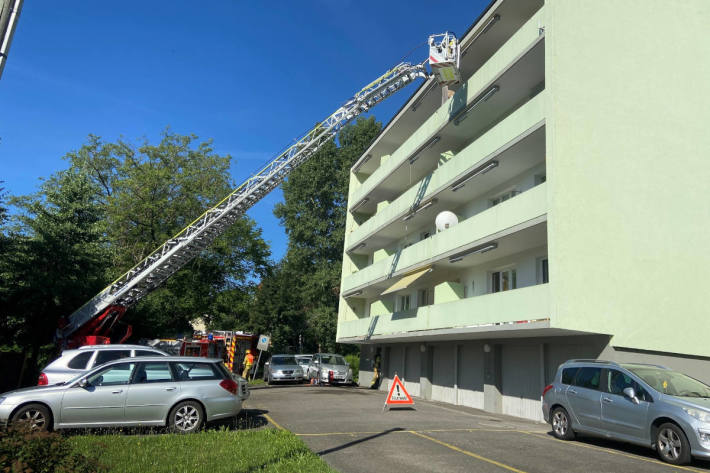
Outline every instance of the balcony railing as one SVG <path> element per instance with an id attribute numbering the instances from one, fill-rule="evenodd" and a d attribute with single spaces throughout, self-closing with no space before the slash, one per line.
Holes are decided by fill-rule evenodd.
<path id="1" fill-rule="evenodd" d="M 391 255 L 342 279 L 341 290 L 344 294 L 415 269 L 420 266 L 431 264 L 462 250 L 462 245 L 480 240 L 527 222 L 533 222 L 547 214 L 547 184 L 543 183 L 513 198 L 473 216 L 446 230 L 402 250 L 399 254 Z"/>
<path id="2" fill-rule="evenodd" d="M 438 330 L 454 329 L 474 331 L 494 331 L 513 328 L 523 329 L 540 323 L 549 322 L 550 314 L 549 284 L 541 284 L 524 288 L 467 298 L 456 301 L 422 307 L 409 311 L 370 317 L 338 323 L 337 342 L 364 341 L 372 337 L 380 338 L 422 335 Z"/>

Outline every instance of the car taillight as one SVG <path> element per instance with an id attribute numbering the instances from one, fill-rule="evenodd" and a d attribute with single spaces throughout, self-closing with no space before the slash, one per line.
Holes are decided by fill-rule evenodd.
<path id="1" fill-rule="evenodd" d="M 230 379 L 223 379 L 219 384 L 222 388 L 230 392 L 231 394 L 236 395 L 238 390 L 238 385 L 234 380 Z"/>
<path id="2" fill-rule="evenodd" d="M 544 397 L 546 393 L 552 389 L 553 389 L 553 385 L 551 384 L 547 386 L 546 386 L 543 391 L 542 393 L 542 397 Z"/>
<path id="3" fill-rule="evenodd" d="M 37 385 L 40 386 L 45 386 L 49 384 L 48 382 L 48 378 L 45 373 L 41 373 L 39 376 Z"/>

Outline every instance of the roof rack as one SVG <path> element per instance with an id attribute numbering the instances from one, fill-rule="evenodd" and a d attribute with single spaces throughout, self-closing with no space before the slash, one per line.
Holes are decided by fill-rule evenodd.
<path id="1" fill-rule="evenodd" d="M 616 362 L 604 360 L 594 359 L 571 359 L 566 362 L 567 363 L 577 362 L 590 363 L 610 364 L 613 365 L 618 366 L 620 365 Z"/>

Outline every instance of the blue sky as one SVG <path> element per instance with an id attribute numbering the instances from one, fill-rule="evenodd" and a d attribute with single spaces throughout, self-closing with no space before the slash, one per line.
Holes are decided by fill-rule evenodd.
<path id="1" fill-rule="evenodd" d="M 239 183 L 310 126 L 330 114 L 355 92 L 401 60 L 403 55 L 427 40 L 429 34 L 449 30 L 461 35 L 486 7 L 488 0 L 475 0 L 454 4 L 418 1 L 389 2 L 351 1 L 242 2 L 236 1 L 189 2 L 160 0 L 112 2 L 25 2 L 0 85 L 0 178 L 11 195 L 34 193 L 41 178 L 67 166 L 61 156 L 81 146 L 91 132 L 111 142 L 121 136 L 136 142 L 145 137 L 155 143 L 167 125 L 175 132 L 213 139 L 216 152 L 233 155 L 232 176 Z M 264 238 L 271 243 L 274 260 L 283 257 L 288 239 L 271 209 L 283 197 L 277 189 L 248 212 L 264 230 Z M 375 108 L 373 112 L 384 125 L 416 88 L 412 86 Z M 426 58 L 426 48 L 420 47 L 409 58 L 418 62 Z"/>

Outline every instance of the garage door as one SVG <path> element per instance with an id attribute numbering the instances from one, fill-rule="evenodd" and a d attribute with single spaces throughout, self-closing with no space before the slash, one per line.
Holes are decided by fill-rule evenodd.
<path id="1" fill-rule="evenodd" d="M 433 348 L 433 371 L 432 394 L 432 399 L 444 402 L 455 403 L 454 382 L 454 352 L 455 346 L 451 345 L 440 345 Z"/>
<path id="2" fill-rule="evenodd" d="M 504 414 L 536 420 L 542 420 L 541 405 L 540 399 L 543 387 L 541 382 L 540 345 L 503 345 L 502 350 L 502 361 L 501 365 L 502 383 L 502 409 Z"/>
<path id="3" fill-rule="evenodd" d="M 420 351 L 417 346 L 406 346 L 405 350 L 406 352 L 405 359 L 405 387 L 411 396 L 420 396 L 420 387 L 419 383 L 420 379 Z"/>
<path id="4" fill-rule="evenodd" d="M 465 344 L 460 347 L 459 372 L 459 377 L 458 381 L 459 389 L 458 394 L 459 400 L 459 404 L 466 406 L 483 409 L 484 405 L 483 389 L 483 376 L 484 372 L 483 363 L 483 350 L 481 344 Z"/>

